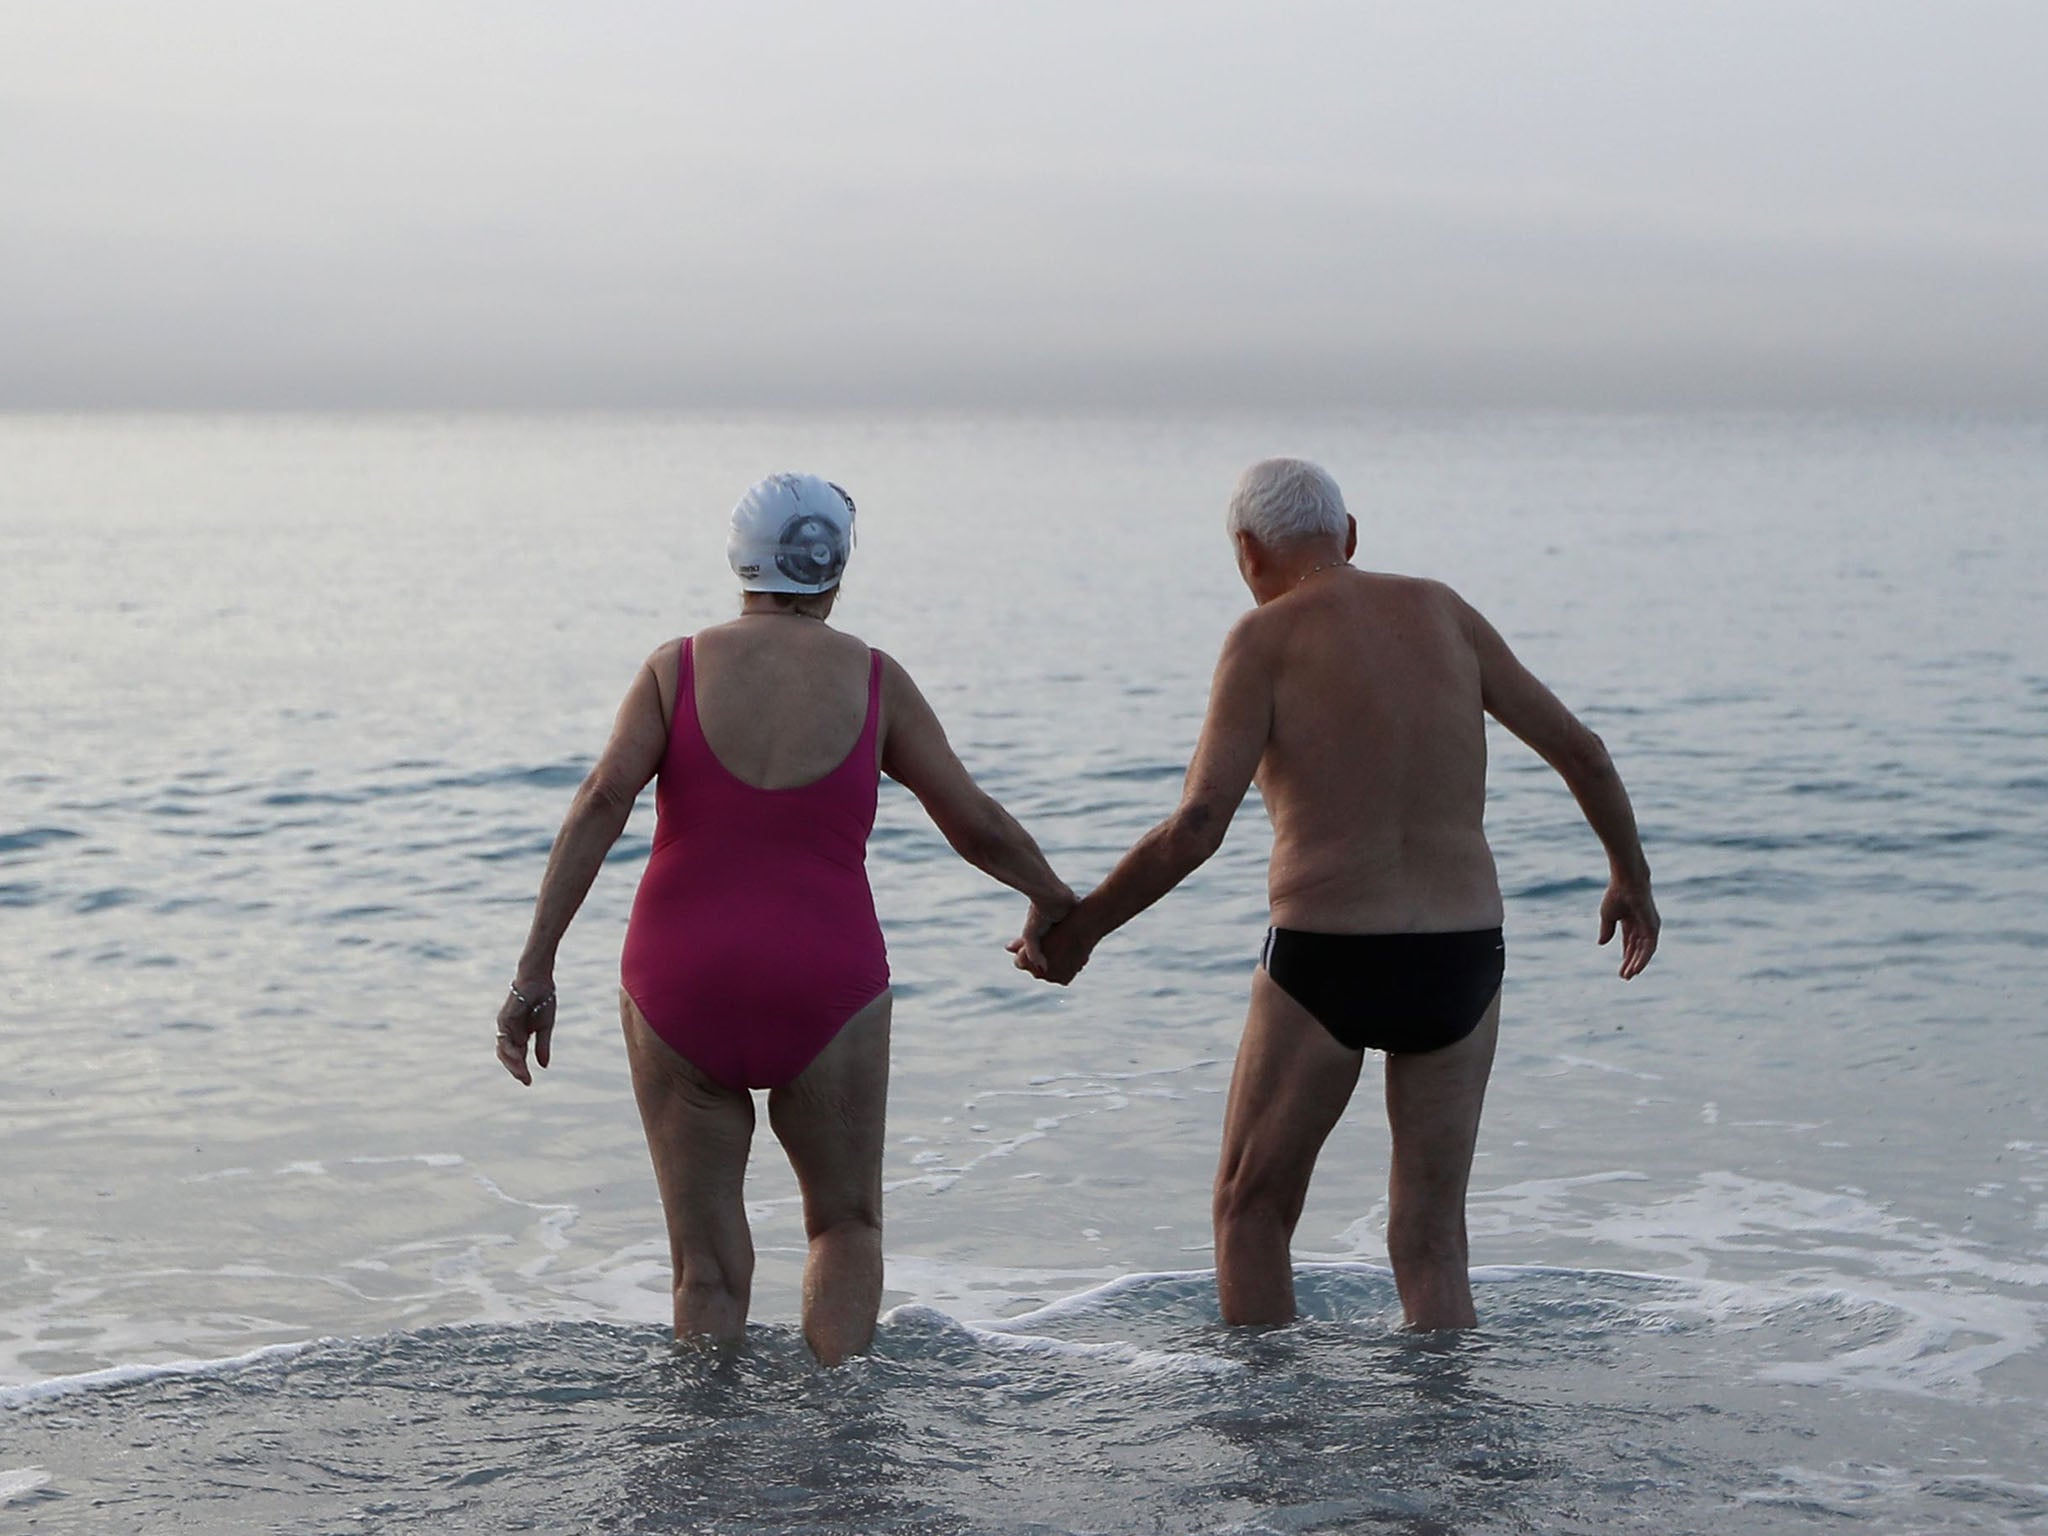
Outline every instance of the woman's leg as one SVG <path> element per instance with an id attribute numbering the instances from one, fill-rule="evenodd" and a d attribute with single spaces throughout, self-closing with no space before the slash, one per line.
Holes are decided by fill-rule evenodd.
<path id="1" fill-rule="evenodd" d="M 755 1115 L 751 1095 L 716 1084 L 660 1039 L 622 990 L 621 1009 L 629 1063 L 669 1233 L 673 1270 L 675 1335 L 736 1342 L 744 1333 L 754 1259 L 741 1193 Z"/>
<path id="2" fill-rule="evenodd" d="M 772 1128 L 784 1147 L 802 1189 L 809 1249 L 804 1281 L 803 1314 L 805 1337 L 819 1360 L 829 1366 L 868 1348 L 873 1336 L 882 1285 L 881 1166 L 889 1060 L 891 995 L 886 991 L 856 1014 L 794 1082 L 770 1093 L 769 1110 Z"/>

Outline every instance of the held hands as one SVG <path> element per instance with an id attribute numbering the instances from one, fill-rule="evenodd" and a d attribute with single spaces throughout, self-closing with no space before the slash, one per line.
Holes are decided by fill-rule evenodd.
<path id="1" fill-rule="evenodd" d="M 1074 903 L 1070 899 L 1064 911 L 1052 911 L 1033 903 L 1022 935 L 1007 946 L 1016 966 L 1037 978 L 1063 986 L 1069 984 L 1085 965 L 1092 951 L 1093 941 L 1084 938 L 1073 920 Z"/>
<path id="2" fill-rule="evenodd" d="M 520 978 L 513 983 L 497 1016 L 496 1057 L 509 1073 L 527 1087 L 533 1085 L 526 1054 L 530 1040 L 534 1046 L 534 1058 L 542 1069 L 550 1064 L 552 1031 L 556 1016 L 556 992 L 551 976 L 535 979 Z"/>
<path id="3" fill-rule="evenodd" d="M 1622 937 L 1622 959 L 1618 975 L 1625 981 L 1643 972 L 1656 950 L 1660 928 L 1660 920 L 1647 878 L 1637 881 L 1617 877 L 1612 879 L 1601 904 L 1599 944 L 1606 945 L 1619 927 Z"/>

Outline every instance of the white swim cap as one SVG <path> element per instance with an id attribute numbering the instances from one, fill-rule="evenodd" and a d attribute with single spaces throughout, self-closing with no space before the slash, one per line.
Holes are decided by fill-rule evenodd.
<path id="1" fill-rule="evenodd" d="M 745 591 L 816 595 L 839 584 L 852 546 L 855 509 L 851 496 L 834 484 L 810 474 L 781 473 L 752 485 L 732 511 L 727 556 Z"/>

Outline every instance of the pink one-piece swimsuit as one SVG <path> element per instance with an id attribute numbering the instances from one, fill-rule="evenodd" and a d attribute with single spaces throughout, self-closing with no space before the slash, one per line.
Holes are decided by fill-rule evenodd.
<path id="1" fill-rule="evenodd" d="M 672 724 L 657 783 L 657 823 L 653 848 L 633 906 L 622 957 L 622 984 L 654 1032 L 698 1069 L 728 1088 L 778 1088 L 795 1080 L 852 1017 L 889 987 L 887 956 L 864 863 L 878 797 L 877 734 L 881 661 L 871 655 L 866 721 L 852 750 L 831 773 L 804 786 L 768 790 L 742 782 L 717 759 L 703 733 L 696 704 L 692 644 L 685 638 L 680 649 Z"/>

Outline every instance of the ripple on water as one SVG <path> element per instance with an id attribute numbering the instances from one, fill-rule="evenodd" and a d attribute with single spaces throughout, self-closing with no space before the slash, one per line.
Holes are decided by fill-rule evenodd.
<path id="1" fill-rule="evenodd" d="M 94 1387 L 0 1431 L 0 1499 L 41 1529 L 813 1528 L 1106 1531 L 1780 1529 L 1839 1507 L 1878 1529 L 2037 1527 L 2043 1316 L 2038 1122 L 2047 679 L 2035 655 L 2046 438 L 1883 430 L 1577 421 L 1330 427 L 1333 451 L 1385 470 L 1393 556 L 1439 559 L 1611 739 L 1668 889 L 1672 943 L 1623 1005 L 1577 994 L 1599 851 L 1549 767 L 1496 730 L 1488 809 L 1515 922 L 1515 1023 L 1487 1120 L 1488 1177 L 1630 1163 L 1672 1201 L 1479 1193 L 1472 1219 L 1492 1250 L 1773 1282 L 1770 1295 L 1598 1274 L 1485 1278 L 1486 1331 L 1445 1351 L 1399 1335 L 1384 1273 L 1305 1272 L 1306 1322 L 1275 1336 L 1220 1334 L 1205 1279 L 1163 1280 L 1009 1333 L 900 1312 L 871 1363 L 823 1378 L 788 1329 L 762 1329 L 739 1361 L 711 1365 L 631 1328 L 390 1333 L 423 1319 L 657 1316 L 666 1278 L 617 1046 L 580 1033 L 543 1092 L 513 1101 L 451 1018 L 489 1014 L 561 815 L 651 615 L 730 607 L 716 548 L 701 590 L 577 531 L 597 502 L 631 522 L 652 444 L 663 474 L 786 432 L 686 424 L 75 426 L 76 625 L 16 637 L 111 670 L 133 637 L 86 624 L 119 566 L 108 523 L 155 504 L 159 432 L 196 444 L 181 496 L 239 517 L 242 454 L 285 453 L 301 494 L 345 498 L 349 516 L 294 519 L 329 584 L 358 598 L 312 693 L 298 645 L 224 647 L 219 582 L 162 582 L 160 672 L 196 686 L 141 694 L 116 728 L 82 710 L 33 745 L 63 771 L 10 776 L 0 800 L 0 906 L 18 955 L 1 1144 L 15 1170 L 0 1249 L 25 1256 L 0 1317 L 0 1358 L 47 1371 L 339 1330 L 364 1334 L 221 1385 Z M 935 1159 L 891 1155 L 898 1248 L 947 1255 L 983 1278 L 903 1293 L 961 1308 L 1034 1304 L 1085 1276 L 1201 1250 L 1216 1125 L 1263 893 L 1255 800 L 1217 861 L 1111 946 L 1072 993 L 1004 991 L 999 945 L 1018 917 L 891 784 L 872 846 L 904 1021 L 891 1127 Z M 917 427 L 803 425 L 896 467 L 952 531 L 950 438 L 1090 487 L 1012 523 L 1101 548 L 1085 606 L 1099 620 L 1105 570 L 1168 577 L 1187 602 L 1135 601 L 1062 682 L 1001 638 L 1078 609 L 1072 561 L 1021 562 L 963 605 L 926 601 L 944 569 L 869 568 L 892 646 L 916 662 L 962 752 L 1076 880 L 1093 879 L 1173 802 L 1218 636 L 1245 601 L 1216 550 L 1163 557 L 1116 493 L 1222 455 L 1212 426 Z M 341 1159 L 429 1127 L 533 1198 L 587 1198 L 591 1248 L 550 1246 L 548 1216 L 459 1180 L 236 1179 L 210 1204 L 184 1173 Z M 590 598 L 576 624 L 506 630 L 500 583 L 475 581 L 472 505 L 490 505 L 493 548 L 548 552 L 550 583 Z M 645 805 L 562 955 L 573 994 L 606 992 L 652 810 Z M 1720 1167 L 1872 1186 L 1863 1210 L 1693 1176 Z M 1102 1085 L 1082 1106 L 997 1101 L 971 1130 L 960 1108 L 1058 1067 Z M 787 1179 L 763 1246 L 765 1304 L 785 1305 L 803 1240 Z M 1318 1189 L 1329 1225 L 1370 1218 L 1381 1175 L 1328 1158 Z M 303 633 L 303 583 L 252 578 L 231 596 L 280 635 Z M 1604 1028 L 1632 1027 L 1540 1091 L 1512 1070 Z M 1209 1061 L 1175 1105 L 1105 1070 L 1184 1064 Z M 1924 551 L 1961 516 L 1978 562 L 1964 591 Z M 242 542 L 202 536 L 134 548 L 204 566 Z M 1754 533 L 1767 530 L 1813 594 L 1758 574 Z M 1963 1239 L 1883 1220 L 1953 1211 Z M 1853 525 L 1855 562 L 1802 558 Z M 152 893 L 81 917 L 73 906 L 113 889 Z M 476 688 L 426 691 L 484 654 Z M 1020 1260 L 1090 1266 L 987 1279 Z M 1620 513 L 1670 538 L 1609 538 Z M 385 581 L 395 547 L 419 581 Z"/>
<path id="2" fill-rule="evenodd" d="M 85 834 L 69 828 L 58 826 L 40 826 L 0 834 L 0 856 L 28 852 L 81 839 Z"/>
<path id="3" fill-rule="evenodd" d="M 80 915 L 87 915 L 127 906 L 137 902 L 149 900 L 146 893 L 128 887 L 111 887 L 87 893 L 73 904 L 73 910 Z"/>
<path id="4" fill-rule="evenodd" d="M 656 1330 L 591 1322 L 459 1326 L 284 1346 L 213 1365 L 125 1368 L 0 1392 L 12 1463 L 38 1472 L 36 1511 L 57 1529 L 85 1529 L 109 1511 L 194 1502 L 241 1527 L 330 1525 L 397 1532 L 432 1514 L 436 1529 L 605 1528 L 874 1532 L 1348 1529 L 1606 1529 L 1617 1516 L 1664 1529 L 1769 1529 L 1727 1514 L 1797 1502 L 1815 1466 L 1884 1465 L 1872 1507 L 1917 1529 L 1964 1528 L 1989 1503 L 2015 1519 L 2048 1513 L 2045 1493 L 1938 1447 L 1898 1454 L 1915 1414 L 1910 1397 L 1879 1412 L 1814 1420 L 1763 1367 L 1771 1354 L 1834 1338 L 1904 1359 L 1916 1329 L 1910 1313 L 1867 1298 L 1773 1294 L 1660 1277 L 1564 1270 L 1481 1271 L 1487 1327 L 1467 1335 L 1408 1335 L 1385 1270 L 1332 1264 L 1302 1270 L 1303 1321 L 1269 1332 L 1218 1327 L 1210 1273 L 1129 1276 L 999 1324 L 968 1324 L 928 1307 L 902 1307 L 884 1319 L 872 1354 L 834 1372 L 817 1369 L 792 1326 L 755 1327 L 735 1351 L 676 1347 Z M 295 1467 L 289 1489 L 248 1479 L 250 1460 Z M 137 1432 L 175 1422 L 147 1459 L 132 1455 Z"/>

